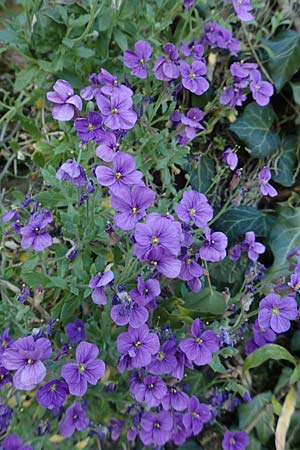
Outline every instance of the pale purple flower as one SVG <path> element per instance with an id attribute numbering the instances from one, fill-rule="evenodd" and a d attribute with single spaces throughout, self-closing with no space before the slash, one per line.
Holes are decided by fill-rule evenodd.
<path id="1" fill-rule="evenodd" d="M 254 16 L 250 13 L 251 9 L 252 11 L 251 0 L 231 0 L 233 6 L 236 13 L 238 17 L 241 21 L 249 21 L 254 20 Z"/>
<path id="2" fill-rule="evenodd" d="M 184 0 L 183 3 L 185 9 L 187 9 L 191 8 L 194 4 L 196 0 Z"/>
<path id="3" fill-rule="evenodd" d="M 235 152 L 232 151 L 232 148 L 228 147 L 222 154 L 222 160 L 225 165 L 229 167 L 232 171 L 236 169 L 238 162 L 238 158 Z"/>
<path id="4" fill-rule="evenodd" d="M 198 277 L 195 277 L 190 280 L 187 281 L 187 284 L 190 289 L 194 292 L 199 292 L 201 290 L 202 286 L 202 284 Z"/>
<path id="5" fill-rule="evenodd" d="M 233 109 L 237 106 L 241 106 L 246 99 L 247 98 L 245 94 L 244 95 L 242 89 L 236 86 L 234 87 L 226 87 L 223 91 L 220 97 L 220 103 L 223 105 L 227 105 L 232 109 Z"/>
<path id="6" fill-rule="evenodd" d="M 14 413 L 13 409 L 4 403 L 3 402 L 1 398 L 0 399 L 0 430 L 1 434 L 7 430 L 9 426 L 12 419 Z"/>
<path id="7" fill-rule="evenodd" d="M 178 446 L 184 444 L 187 438 L 191 436 L 192 432 L 192 430 L 187 429 L 184 424 L 183 421 L 183 414 L 178 412 L 174 412 L 173 416 L 174 424 L 172 431 L 172 434 L 171 439 L 174 443 L 174 444 Z"/>
<path id="8" fill-rule="evenodd" d="M 94 289 L 92 295 L 92 299 L 95 304 L 104 305 L 107 303 L 107 298 L 105 293 L 104 288 L 107 285 L 114 279 L 114 275 L 112 271 L 110 270 L 105 270 L 105 271 L 96 275 L 90 279 L 89 283 L 89 287 Z"/>
<path id="9" fill-rule="evenodd" d="M 167 43 L 164 47 L 164 51 L 167 56 L 162 56 L 156 60 L 153 70 L 156 79 L 166 81 L 171 81 L 179 77 L 179 69 L 177 61 L 179 57 L 179 51 L 175 45 L 171 43 Z"/>
<path id="10" fill-rule="evenodd" d="M 242 251 L 242 248 L 240 244 L 236 244 L 231 248 L 229 256 L 232 261 L 235 262 L 236 262 L 240 259 Z"/>
<path id="11" fill-rule="evenodd" d="M 144 262 L 148 262 L 153 268 L 164 275 L 168 278 L 175 278 L 179 275 L 181 267 L 181 262 L 169 251 L 162 248 L 154 248 L 151 250 L 149 250 L 143 259 Z"/>
<path id="12" fill-rule="evenodd" d="M 181 270 L 179 276 L 178 274 L 178 278 L 182 280 L 187 281 L 191 280 L 196 277 L 197 278 L 201 277 L 204 273 L 204 271 L 202 267 L 190 256 L 189 255 L 185 255 L 182 260 L 181 263 Z"/>
<path id="13" fill-rule="evenodd" d="M 131 68 L 131 74 L 139 78 L 143 79 L 147 78 L 147 63 L 151 60 L 152 49 L 151 45 L 145 41 L 141 40 L 136 42 L 134 47 L 134 51 L 126 50 L 124 54 L 123 62 L 125 66 Z"/>
<path id="14" fill-rule="evenodd" d="M 127 130 L 132 128 L 135 124 L 137 119 L 137 115 L 135 111 L 133 111 L 132 106 L 133 102 L 131 97 L 124 94 L 118 90 L 112 95 L 110 99 L 105 96 L 101 94 L 96 94 L 96 101 L 97 105 L 101 112 L 103 117 L 103 121 L 106 126 L 112 130 L 124 129 Z"/>
<path id="15" fill-rule="evenodd" d="M 213 47 L 217 47 L 229 50 L 235 56 L 240 50 L 240 42 L 236 39 L 233 38 L 232 33 L 215 22 L 210 22 L 205 25 L 205 40 L 207 44 Z"/>
<path id="16" fill-rule="evenodd" d="M 41 338 L 35 341 L 32 336 L 25 337 L 17 339 L 12 345 L 5 350 L 2 356 L 2 365 L 8 370 L 16 370 L 16 371 L 13 377 L 13 383 L 16 389 L 25 390 L 32 390 L 46 377 L 46 367 L 41 361 L 49 358 L 52 352 L 50 341 L 45 338 Z"/>
<path id="17" fill-rule="evenodd" d="M 86 185 L 87 181 L 87 179 L 85 171 L 83 167 L 75 161 L 69 160 L 66 161 L 66 162 L 62 164 L 56 173 L 56 178 L 60 180 L 63 180 L 68 181 L 74 186 L 78 187 L 82 187 Z"/>
<path id="18" fill-rule="evenodd" d="M 96 149 L 96 155 L 101 159 L 106 162 L 112 162 L 115 157 L 120 149 L 120 145 L 114 132 L 105 132 L 102 136 L 98 143 L 98 145 Z"/>
<path id="19" fill-rule="evenodd" d="M 101 92 L 100 88 L 101 88 L 100 84 L 99 75 L 95 73 L 91 73 L 89 77 L 89 82 L 92 84 L 80 90 L 80 95 L 84 100 L 88 101 L 93 99 L 96 95 L 96 94 Z"/>
<path id="20" fill-rule="evenodd" d="M 222 441 L 222 449 L 225 450 L 245 450 L 248 445 L 249 445 L 250 441 L 248 434 L 244 431 L 239 431 L 231 432 L 227 430 L 224 435 L 224 437 Z"/>
<path id="21" fill-rule="evenodd" d="M 61 380 L 55 379 L 40 387 L 37 392 L 36 397 L 38 403 L 44 407 L 49 409 L 58 408 L 62 406 L 65 402 L 68 394 L 69 394 L 69 390 L 67 384 Z"/>
<path id="22" fill-rule="evenodd" d="M 119 326 L 129 325 L 134 328 L 138 328 L 144 324 L 148 320 L 149 314 L 147 309 L 143 306 L 134 301 L 127 292 L 123 291 L 117 294 L 118 303 L 112 306 L 111 313 L 111 317 L 114 322 Z"/>
<path id="23" fill-rule="evenodd" d="M 121 187 L 125 186 L 129 186 L 129 187 L 140 184 L 143 174 L 135 169 L 135 161 L 134 157 L 128 154 L 124 153 L 118 153 L 112 163 L 114 168 L 110 168 L 105 166 L 98 166 L 95 171 L 98 183 L 103 186 L 108 186 L 113 194 L 119 191 Z"/>
<path id="24" fill-rule="evenodd" d="M 182 54 L 186 57 L 192 56 L 193 58 L 198 59 L 202 59 L 204 52 L 204 47 L 200 41 L 196 43 L 194 39 L 191 41 L 186 45 L 182 40 L 181 45 Z"/>
<path id="25" fill-rule="evenodd" d="M 76 347 L 76 363 L 70 363 L 62 365 L 61 374 L 66 381 L 71 395 L 83 396 L 87 390 L 88 384 L 96 385 L 101 377 L 102 378 L 105 372 L 105 365 L 103 361 L 97 358 L 99 351 L 97 345 L 83 341 Z"/>
<path id="26" fill-rule="evenodd" d="M 298 273 L 294 273 L 296 274 L 291 274 L 290 282 L 288 282 L 288 286 L 294 291 L 300 293 L 300 274 Z"/>
<path id="27" fill-rule="evenodd" d="M 1 366 L 0 367 L 0 390 L 1 390 L 3 386 L 7 384 L 12 383 L 12 377 L 9 372 L 8 370 Z M 0 409 L 1 407 L 1 402 L 0 404 Z M 0 428 L 1 430 L 1 425 Z"/>
<path id="28" fill-rule="evenodd" d="M 176 365 L 172 371 L 172 376 L 178 379 L 178 380 L 182 380 L 184 377 L 184 371 L 185 367 L 188 367 L 189 369 L 193 369 L 193 363 L 189 360 L 185 354 L 180 348 L 181 347 L 177 347 L 175 355 L 176 359 Z"/>
<path id="29" fill-rule="evenodd" d="M 197 95 L 201 95 L 209 89 L 209 83 L 202 75 L 206 74 L 207 70 L 206 64 L 202 61 L 193 61 L 191 66 L 184 61 L 180 61 L 180 72 L 182 76 L 182 83 L 185 88 L 191 92 Z"/>
<path id="30" fill-rule="evenodd" d="M 67 438 L 71 436 L 76 431 L 82 431 L 87 428 L 89 424 L 89 420 L 86 414 L 85 408 L 83 407 L 81 402 L 77 401 L 74 405 L 69 407 L 66 411 L 64 418 L 60 421 L 60 432 L 63 437 Z"/>
<path id="31" fill-rule="evenodd" d="M 213 210 L 208 201 L 206 196 L 196 191 L 185 191 L 182 199 L 180 203 L 176 206 L 176 211 L 180 220 L 186 223 L 193 222 L 195 223 L 195 225 L 202 228 L 206 226 L 208 222 L 212 219 L 213 215 Z"/>
<path id="32" fill-rule="evenodd" d="M 122 421 L 118 419 L 111 419 L 109 423 L 108 428 L 111 434 L 111 439 L 114 441 L 118 440 L 122 431 L 124 425 L 124 421 Z"/>
<path id="33" fill-rule="evenodd" d="M 183 416 L 183 423 L 188 430 L 192 430 L 192 434 L 196 436 L 202 431 L 203 425 L 211 420 L 212 416 L 211 412 L 206 404 L 200 403 L 196 396 L 192 396 L 190 400 L 188 408 L 188 412 Z"/>
<path id="34" fill-rule="evenodd" d="M 151 302 L 157 297 L 158 297 L 161 291 L 159 282 L 155 279 L 151 279 L 144 281 L 140 275 L 137 280 L 137 287 L 129 293 L 133 299 L 141 305 L 146 306 Z"/>
<path id="35" fill-rule="evenodd" d="M 181 411 L 185 410 L 188 406 L 189 402 L 189 398 L 187 394 L 183 392 L 174 385 L 168 387 L 168 390 L 165 396 L 162 400 L 162 405 L 164 410 L 168 410 L 172 409 L 176 411 Z"/>
<path id="36" fill-rule="evenodd" d="M 83 322 L 78 319 L 73 322 L 67 324 L 66 327 L 66 331 L 68 339 L 73 343 L 77 343 L 81 340 L 82 340 L 86 339 L 85 326 Z"/>
<path id="37" fill-rule="evenodd" d="M 147 365 L 147 369 L 149 373 L 156 375 L 167 374 L 172 372 L 176 365 L 177 361 L 175 356 L 175 352 L 177 347 L 176 342 L 172 338 L 163 343 L 161 347 L 157 353 L 153 356 L 151 362 Z"/>
<path id="38" fill-rule="evenodd" d="M 53 216 L 51 212 L 44 210 L 43 213 L 37 213 L 32 214 L 27 225 L 23 226 L 20 230 L 22 236 L 21 245 L 23 249 L 27 249 L 30 247 L 37 251 L 42 251 L 46 248 L 52 245 L 53 240 L 50 234 L 46 230 L 47 226 L 52 222 Z"/>
<path id="39" fill-rule="evenodd" d="M 117 339 L 117 346 L 118 350 L 121 355 L 128 355 L 131 359 L 131 363 L 134 368 L 140 368 L 148 365 L 151 361 L 151 357 L 158 352 L 160 346 L 158 336 L 154 333 L 150 332 L 148 326 L 144 324 L 139 328 L 136 329 L 129 326 L 128 331 L 120 334 Z"/>
<path id="40" fill-rule="evenodd" d="M 255 70 L 251 72 L 250 76 L 251 78 L 250 89 L 252 93 L 253 98 L 256 102 L 257 104 L 261 106 L 265 106 L 270 102 L 270 98 L 273 94 L 274 93 L 274 89 L 271 83 L 265 81 L 261 81 L 261 73 L 257 70 Z"/>
<path id="41" fill-rule="evenodd" d="M 188 141 L 192 140 L 196 135 L 198 130 L 203 130 L 204 128 L 200 122 L 204 117 L 203 111 L 197 108 L 192 108 L 187 112 L 186 116 L 180 112 L 180 125 L 177 127 L 180 129 L 182 123 L 184 126 L 184 130 L 177 137 L 177 141 L 182 145 L 186 145 Z M 176 110 L 172 114 L 171 118 Z"/>
<path id="42" fill-rule="evenodd" d="M 234 79 L 234 84 L 238 87 L 243 88 L 248 86 L 249 82 L 250 75 L 252 71 L 257 69 L 258 65 L 255 63 L 247 63 L 235 62 L 230 65 L 230 71 Z"/>
<path id="43" fill-rule="evenodd" d="M 14 341 L 9 335 L 9 328 L 6 328 L 2 335 L 0 335 L 0 363 L 1 365 L 2 358 L 3 352 L 4 354 L 5 349 L 10 348 Z"/>
<path id="44" fill-rule="evenodd" d="M 14 433 L 13 433 L 9 435 L 3 440 L 2 445 L 3 450 L 32 450 L 32 449 L 31 445 L 23 445 L 22 440 Z"/>
<path id="45" fill-rule="evenodd" d="M 257 319 L 253 325 L 252 324 L 253 337 L 255 344 L 259 347 L 261 347 L 270 343 L 273 343 L 276 339 L 276 335 L 272 329 L 268 327 L 269 328 L 263 328 L 259 326 L 258 320 Z"/>
<path id="46" fill-rule="evenodd" d="M 226 250 L 228 243 L 227 237 L 224 233 L 220 232 L 213 232 L 212 234 L 210 228 L 205 228 L 205 234 L 206 240 L 202 245 L 199 252 L 201 259 L 213 262 L 217 262 L 225 258 L 226 254 Z"/>
<path id="47" fill-rule="evenodd" d="M 77 131 L 77 134 L 84 144 L 90 141 L 96 141 L 100 140 L 105 133 L 102 126 L 103 124 L 103 120 L 100 114 L 92 111 L 88 113 L 88 118 L 77 118 L 75 121 L 74 126 Z"/>
<path id="48" fill-rule="evenodd" d="M 82 109 L 82 100 L 78 95 L 74 95 L 74 91 L 71 85 L 66 81 L 61 79 L 56 81 L 54 85 L 54 91 L 48 92 L 47 97 L 48 100 L 56 105 L 53 107 L 52 114 L 53 118 L 60 121 L 67 121 L 72 119 L 77 108 L 80 112 Z"/>
<path id="49" fill-rule="evenodd" d="M 112 195 L 111 201 L 111 205 L 117 212 L 114 217 L 115 224 L 124 231 L 132 230 L 137 222 L 146 215 L 146 209 L 151 206 L 155 199 L 156 195 L 152 189 L 145 187 L 136 186 L 131 190 L 125 185 L 124 188 L 120 188 L 116 193 Z"/>
<path id="50" fill-rule="evenodd" d="M 213 353 L 219 350 L 219 340 L 217 336 L 214 331 L 210 330 L 204 331 L 204 324 L 198 318 L 193 321 L 191 331 L 194 338 L 188 338 L 183 340 L 179 345 L 180 348 L 185 354 L 190 361 L 197 365 L 204 365 L 209 363 L 212 359 Z"/>
<path id="51" fill-rule="evenodd" d="M 139 402 L 143 402 L 149 407 L 156 407 L 160 405 L 162 400 L 167 393 L 167 388 L 165 384 L 162 379 L 158 376 L 147 375 L 143 378 L 141 383 L 136 384 L 134 388 L 132 388 L 131 392 L 135 399 Z"/>
<path id="52" fill-rule="evenodd" d="M 111 74 L 105 69 L 103 67 L 98 75 L 98 81 L 104 85 L 101 89 L 101 93 L 105 94 L 107 96 L 115 95 L 116 94 L 121 97 L 130 97 L 133 95 L 133 91 L 131 89 L 124 85 L 119 82 L 117 77 Z M 98 93 L 95 95 L 97 103 L 98 104 L 97 98 L 98 94 Z"/>
<path id="53" fill-rule="evenodd" d="M 293 297 L 289 296 L 282 298 L 275 294 L 271 293 L 262 299 L 259 304 L 258 322 L 259 326 L 265 329 L 270 327 L 274 332 L 278 333 L 282 333 L 286 331 L 290 328 L 290 320 L 296 319 L 298 314 L 297 307 L 297 303 Z"/>
<path id="54" fill-rule="evenodd" d="M 277 190 L 268 182 L 271 178 L 271 172 L 269 168 L 270 167 L 265 166 L 258 175 L 258 177 L 260 185 L 260 191 L 262 195 L 273 197 L 277 196 L 278 194 Z"/>
<path id="55" fill-rule="evenodd" d="M 265 247 L 264 245 L 260 243 L 255 241 L 255 233 L 252 231 L 250 231 L 245 234 L 245 239 L 242 243 L 242 249 L 246 251 L 248 253 L 248 257 L 251 261 L 256 262 L 259 256 L 259 255 L 264 253 L 265 251 Z"/>
<path id="56" fill-rule="evenodd" d="M 171 431 L 173 427 L 173 418 L 170 413 L 165 411 L 160 412 L 155 414 L 150 412 L 143 414 L 141 421 L 141 430 L 139 434 L 140 438 L 144 445 L 157 444 L 155 445 L 162 446 L 167 443 L 171 436 Z"/>

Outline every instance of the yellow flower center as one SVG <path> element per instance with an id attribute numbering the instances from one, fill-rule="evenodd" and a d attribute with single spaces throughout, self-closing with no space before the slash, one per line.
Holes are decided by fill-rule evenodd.
<path id="1" fill-rule="evenodd" d="M 140 59 L 140 64 L 143 65 L 145 64 L 145 59 L 143 58 Z"/>
<path id="2" fill-rule="evenodd" d="M 142 345 L 141 341 L 138 341 L 134 344 L 136 348 L 138 348 Z"/>
<path id="3" fill-rule="evenodd" d="M 272 310 L 272 314 L 276 316 L 279 314 L 279 309 L 275 307 L 273 307 Z"/>
<path id="4" fill-rule="evenodd" d="M 31 359 L 28 359 L 27 362 L 27 364 L 31 365 L 32 364 L 35 362 Z"/>
<path id="5" fill-rule="evenodd" d="M 50 387 L 50 391 L 54 392 L 55 390 L 56 392 L 57 385 L 56 384 L 52 384 Z"/>
<path id="6" fill-rule="evenodd" d="M 195 342 L 199 345 L 203 343 L 203 340 L 201 338 L 197 338 Z"/>
<path id="7" fill-rule="evenodd" d="M 118 113 L 118 109 L 116 108 L 112 108 L 111 111 L 112 114 L 117 114 Z"/>
<path id="8" fill-rule="evenodd" d="M 157 266 L 158 262 L 154 260 L 153 260 L 149 263 L 152 264 L 150 265 Z"/>
<path id="9" fill-rule="evenodd" d="M 185 260 L 185 264 L 189 266 L 191 263 L 191 259 L 189 258 Z"/>
<path id="10" fill-rule="evenodd" d="M 81 374 L 82 373 L 85 371 L 85 365 L 83 364 L 79 364 L 78 366 L 78 370 Z"/>
<path id="11" fill-rule="evenodd" d="M 157 359 L 160 361 L 164 360 L 165 356 L 165 353 L 161 351 L 160 351 L 157 356 Z"/>
<path id="12" fill-rule="evenodd" d="M 190 73 L 189 75 L 190 79 L 194 79 L 196 75 L 194 74 L 196 73 Z"/>
<path id="13" fill-rule="evenodd" d="M 120 172 L 116 172 L 115 175 L 115 177 L 118 181 L 121 177 L 121 173 Z"/>
<path id="14" fill-rule="evenodd" d="M 152 384 L 148 384 L 147 387 L 149 389 L 153 389 L 154 385 L 151 383 Z"/>
<path id="15" fill-rule="evenodd" d="M 135 214 L 133 215 L 137 214 L 138 211 L 136 207 L 133 207 L 131 210 L 132 214 Z"/>
<path id="16" fill-rule="evenodd" d="M 160 427 L 160 423 L 159 422 L 155 422 L 154 425 L 155 428 L 159 429 Z"/>
<path id="17" fill-rule="evenodd" d="M 199 418 L 199 414 L 196 412 L 192 412 L 192 417 L 195 418 Z"/>
<path id="18" fill-rule="evenodd" d="M 118 86 L 118 80 L 114 80 L 113 84 L 115 88 L 116 87 Z"/>
<path id="19" fill-rule="evenodd" d="M 89 123 L 88 125 L 88 129 L 89 131 L 93 131 L 94 130 L 94 126 L 93 125 Z"/>
<path id="20" fill-rule="evenodd" d="M 235 444 L 235 440 L 232 436 L 229 441 L 231 445 L 232 443 L 232 445 Z"/>
<path id="21" fill-rule="evenodd" d="M 152 244 L 154 245 L 158 245 L 159 243 L 159 238 L 155 236 L 153 236 L 151 240 Z"/>
<path id="22" fill-rule="evenodd" d="M 196 213 L 195 209 L 191 208 L 189 210 L 189 214 L 192 216 L 194 216 Z"/>
<path id="23" fill-rule="evenodd" d="M 7 347 L 8 345 L 7 341 L 3 340 L 1 344 L 2 347 Z"/>

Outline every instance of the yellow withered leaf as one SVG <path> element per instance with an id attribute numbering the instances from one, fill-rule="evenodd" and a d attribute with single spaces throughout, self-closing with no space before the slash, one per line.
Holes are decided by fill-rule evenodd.
<path id="1" fill-rule="evenodd" d="M 278 420 L 276 429 L 275 434 L 275 442 L 276 450 L 285 450 L 286 446 L 286 439 L 287 433 L 290 423 L 291 418 L 294 412 L 296 403 L 296 391 L 292 385 L 285 398 L 280 415 Z"/>
<path id="2" fill-rule="evenodd" d="M 75 445 L 75 449 L 77 450 L 81 450 L 85 448 L 86 448 L 87 445 L 90 439 L 88 436 L 87 438 L 79 442 Z"/>

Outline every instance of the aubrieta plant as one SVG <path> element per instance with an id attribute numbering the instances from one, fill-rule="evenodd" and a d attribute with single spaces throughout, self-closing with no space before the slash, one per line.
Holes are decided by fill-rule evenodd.
<path id="1" fill-rule="evenodd" d="M 285 332 L 299 326 L 300 248 L 295 246 L 275 277 L 269 277 L 263 262 L 268 249 L 255 227 L 234 233 L 221 222 L 230 208 L 238 207 L 245 212 L 258 198 L 267 202 L 278 196 L 269 165 L 262 166 L 254 179 L 243 182 L 243 154 L 233 140 L 216 141 L 218 168 L 205 188 L 194 183 L 191 173 L 205 161 L 206 155 L 197 151 L 197 145 L 206 143 L 216 124 L 214 113 L 218 110 L 222 120 L 242 106 L 267 107 L 275 90 L 255 59 L 245 52 L 244 46 L 225 21 L 218 22 L 213 14 L 201 20 L 201 32 L 172 42 L 143 37 L 89 76 L 86 85 L 72 86 L 72 76 L 56 79 L 47 94 L 48 124 L 54 119 L 63 139 L 70 141 L 70 149 L 59 151 L 59 138 L 52 147 L 58 146 L 55 170 L 42 168 L 45 184 L 2 215 L 6 241 L 13 238 L 24 265 L 16 300 L 25 311 L 33 310 L 41 320 L 26 328 L 3 329 L 0 338 L 0 429 L 5 435 L 2 450 L 26 450 L 70 448 L 122 448 L 126 449 L 219 448 L 225 450 L 257 449 L 257 419 L 245 420 L 249 408 L 267 422 L 266 397 L 257 400 L 257 390 L 248 371 L 269 359 L 284 359 L 296 367 L 289 375 L 295 402 L 295 385 L 300 377 L 296 360 L 284 347 Z M 232 1 L 221 3 L 235 23 L 255 20 L 250 0 Z M 196 1 L 184 1 L 181 8 L 191 24 L 200 17 Z M 39 429 L 23 430 L 22 419 L 28 405 L 33 408 L 32 426 Z M 223 76 L 213 74 L 217 58 L 226 58 Z M 274 395 L 271 403 L 280 417 L 285 409 Z M 239 274 L 233 283 L 222 282 L 222 275 L 230 272 Z M 218 202 L 219 186 L 226 184 L 226 193 Z M 177 178 L 181 171 L 186 174 L 179 187 Z"/>

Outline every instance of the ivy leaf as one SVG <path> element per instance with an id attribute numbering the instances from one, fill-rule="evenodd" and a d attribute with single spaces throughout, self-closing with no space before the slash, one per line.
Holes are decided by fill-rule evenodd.
<path id="1" fill-rule="evenodd" d="M 294 100 L 297 105 L 300 105 L 300 82 L 296 83 L 290 83 L 290 84 L 292 88 Z"/>
<path id="2" fill-rule="evenodd" d="M 300 247 L 300 210 L 292 207 L 286 207 L 281 209 L 280 213 L 271 231 L 269 240 L 270 246 L 275 258 L 272 267 L 275 270 L 286 263 L 287 255 L 293 247 Z"/>
<path id="3" fill-rule="evenodd" d="M 270 403 L 272 396 L 272 392 L 266 392 L 259 394 L 252 399 L 249 403 L 246 403 L 239 407 L 238 411 L 239 413 L 239 428 L 244 429 L 259 415 L 264 408 L 266 404 Z"/>
<path id="4" fill-rule="evenodd" d="M 213 224 L 213 229 L 224 232 L 228 236 L 229 240 L 233 240 L 249 231 L 253 231 L 258 236 L 268 236 L 272 226 L 273 220 L 268 216 L 259 210 L 248 206 L 241 206 L 237 207 L 234 207 L 222 214 Z"/>
<path id="5" fill-rule="evenodd" d="M 288 135 L 283 141 L 280 147 L 280 155 L 276 162 L 274 169 L 272 172 L 272 179 L 283 186 L 288 187 L 292 186 L 295 182 L 295 168 L 297 161 L 297 155 L 300 149 L 300 138 L 295 135 Z"/>
<path id="6" fill-rule="evenodd" d="M 264 158 L 269 156 L 275 152 L 279 146 L 280 142 L 278 134 L 271 129 L 273 123 L 276 117 L 276 115 L 270 105 L 263 107 L 259 106 L 255 103 L 247 105 L 242 115 L 230 126 L 230 130 L 237 135 L 239 139 L 245 143 L 252 157 L 257 158 Z"/>
<path id="7" fill-rule="evenodd" d="M 270 49 L 274 56 L 268 59 L 268 68 L 273 79 L 278 92 L 282 89 L 286 82 L 290 80 L 295 73 L 299 70 L 300 62 L 300 33 L 290 30 L 284 30 L 277 35 L 274 39 L 265 42 L 265 45 Z"/>
<path id="8" fill-rule="evenodd" d="M 201 158 L 196 168 L 190 168 L 190 178 L 189 182 L 193 189 L 197 190 L 197 191 L 205 193 L 208 189 L 215 175 L 216 170 L 215 169 L 215 163 L 213 159 L 205 155 L 201 157 Z"/>
<path id="9" fill-rule="evenodd" d="M 184 296 L 184 307 L 178 305 L 178 309 L 180 313 L 189 317 L 196 318 L 201 314 L 201 318 L 207 319 L 212 317 L 217 316 L 223 315 L 225 308 L 225 302 L 224 295 L 213 288 L 210 291 L 210 288 L 203 288 L 199 293 L 195 293 L 191 292 Z"/>
<path id="10" fill-rule="evenodd" d="M 270 359 L 279 360 L 283 359 L 290 362 L 296 366 L 296 362 L 293 356 L 283 347 L 279 345 L 275 344 L 269 344 L 258 349 L 246 357 L 243 368 L 243 372 L 246 372 L 248 370 L 259 366 L 265 362 Z"/>

